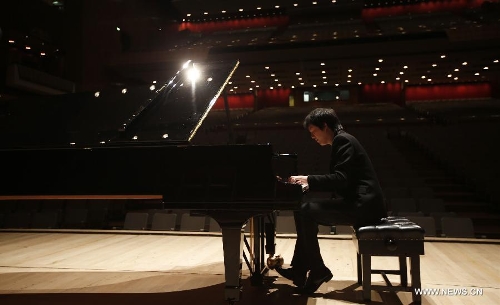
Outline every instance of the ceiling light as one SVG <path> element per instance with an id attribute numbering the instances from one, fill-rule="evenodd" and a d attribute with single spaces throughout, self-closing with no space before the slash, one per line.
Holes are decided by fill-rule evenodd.
<path id="1" fill-rule="evenodd" d="M 446 55 L 441 55 L 442 60 L 443 59 L 446 58 Z"/>
<path id="2" fill-rule="evenodd" d="M 379 59 L 378 62 L 383 62 L 383 59 Z"/>
<path id="3" fill-rule="evenodd" d="M 376 67 L 375 69 L 376 71 L 380 70 L 380 68 Z"/>
<path id="4" fill-rule="evenodd" d="M 436 64 L 432 64 L 432 67 L 436 67 L 438 65 Z"/>
<path id="5" fill-rule="evenodd" d="M 459 72 L 459 69 L 457 68 L 453 70 L 456 72 Z"/>
<path id="6" fill-rule="evenodd" d="M 490 68 L 486 66 L 486 67 L 483 68 L 484 70 L 488 70 Z"/>
<path id="7" fill-rule="evenodd" d="M 462 65 L 465 65 L 463 66 L 467 65 L 467 62 L 463 62 Z"/>
<path id="8" fill-rule="evenodd" d="M 405 65 L 403 68 L 406 69 L 408 69 L 408 66 Z"/>
<path id="9" fill-rule="evenodd" d="M 373 76 L 377 76 L 377 73 L 374 73 Z"/>

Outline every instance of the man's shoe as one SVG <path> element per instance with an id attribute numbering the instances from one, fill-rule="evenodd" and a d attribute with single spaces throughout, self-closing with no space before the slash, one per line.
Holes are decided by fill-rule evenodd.
<path id="1" fill-rule="evenodd" d="M 281 267 L 274 269 L 276 270 L 278 274 L 287 279 L 292 281 L 294 285 L 298 286 L 296 287 L 301 287 L 305 285 L 306 281 L 306 273 L 301 274 L 296 272 L 295 272 L 293 267 L 287 268 L 282 268 Z"/>
<path id="2" fill-rule="evenodd" d="M 294 275 L 293 268 L 283 268 L 279 267 L 275 269 L 279 275 L 289 280 L 293 281 Z"/>
<path id="3" fill-rule="evenodd" d="M 306 294 L 311 294 L 318 290 L 321 285 L 331 280 L 333 276 L 333 275 L 329 269 L 325 267 L 325 271 L 318 275 L 316 275 L 311 272 L 304 286 L 300 289 L 299 293 Z"/>

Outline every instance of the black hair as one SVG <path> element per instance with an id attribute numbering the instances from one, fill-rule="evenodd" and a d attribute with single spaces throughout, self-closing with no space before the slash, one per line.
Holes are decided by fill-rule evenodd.
<path id="1" fill-rule="evenodd" d="M 338 131 L 343 129 L 342 124 L 341 126 L 340 121 L 335 112 L 333 108 L 316 108 L 309 113 L 304 120 L 303 126 L 307 129 L 311 125 L 316 126 L 323 130 L 325 122 L 329 128 L 337 133 Z"/>

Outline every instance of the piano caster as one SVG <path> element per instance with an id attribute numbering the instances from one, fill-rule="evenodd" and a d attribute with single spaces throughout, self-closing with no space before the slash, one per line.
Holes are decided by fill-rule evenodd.
<path id="1" fill-rule="evenodd" d="M 284 263 L 284 259 L 279 255 L 274 256 L 270 255 L 267 259 L 267 267 L 271 270 L 275 269 L 276 268 L 280 268 Z"/>

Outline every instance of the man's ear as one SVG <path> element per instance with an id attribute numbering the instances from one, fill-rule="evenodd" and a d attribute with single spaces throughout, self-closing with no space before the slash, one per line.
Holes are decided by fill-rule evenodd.
<path id="1" fill-rule="evenodd" d="M 327 128 L 329 128 L 326 122 L 322 125 L 324 126 L 321 128 L 324 132 Z"/>

